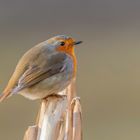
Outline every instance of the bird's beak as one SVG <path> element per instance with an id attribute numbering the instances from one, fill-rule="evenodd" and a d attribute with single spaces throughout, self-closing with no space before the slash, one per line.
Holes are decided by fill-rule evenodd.
<path id="1" fill-rule="evenodd" d="M 72 44 L 76 45 L 80 44 L 84 41 L 76 41 Z"/>

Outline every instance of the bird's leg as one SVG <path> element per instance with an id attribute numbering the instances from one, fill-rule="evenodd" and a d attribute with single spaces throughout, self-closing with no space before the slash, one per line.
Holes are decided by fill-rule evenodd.
<path id="1" fill-rule="evenodd" d="M 63 98 L 67 96 L 65 95 L 61 95 L 54 93 L 53 93 L 49 95 L 42 99 L 45 100 L 46 100 L 50 97 Z"/>

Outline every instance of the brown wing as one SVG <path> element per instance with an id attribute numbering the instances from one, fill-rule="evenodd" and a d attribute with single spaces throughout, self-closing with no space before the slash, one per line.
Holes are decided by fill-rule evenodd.
<path id="1" fill-rule="evenodd" d="M 40 49 L 39 47 L 37 48 L 36 46 L 36 53 L 32 54 L 32 50 L 33 48 L 25 54 L 19 62 L 14 73 L 11 78 L 7 86 L 3 92 L 4 93 L 0 95 L 0 102 L 4 100 L 6 98 L 10 96 L 14 93 L 16 93 L 22 89 L 33 85 L 36 84 L 42 80 L 55 74 L 61 71 L 61 69 L 63 66 L 66 55 L 58 53 L 56 54 L 54 54 L 50 57 L 45 57 L 47 56 L 45 52 L 44 51 L 40 53 Z"/>
<path id="2" fill-rule="evenodd" d="M 13 94 L 16 93 L 25 88 L 30 87 L 38 83 L 43 80 L 52 76 L 61 72 L 62 72 L 63 68 L 65 65 L 64 66 L 64 61 L 61 61 L 61 62 L 54 64 L 51 66 L 47 68 L 43 67 L 40 68 L 36 66 L 32 67 L 29 68 L 23 75 L 19 80 L 18 86 L 14 88 L 12 92 Z"/>

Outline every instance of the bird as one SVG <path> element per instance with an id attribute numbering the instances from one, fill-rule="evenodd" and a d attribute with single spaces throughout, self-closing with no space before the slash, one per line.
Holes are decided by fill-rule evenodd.
<path id="1" fill-rule="evenodd" d="M 30 49 L 22 56 L 17 65 L 14 72 L 11 77 L 6 87 L 0 96 L 0 102 L 15 94 L 19 94 L 31 100 L 43 99 L 49 95 L 54 94 L 56 94 L 66 88 L 70 83 L 72 79 L 76 76 L 77 66 L 77 61 L 75 53 L 75 45 L 81 44 L 83 42 L 81 41 L 75 41 L 72 37 L 65 35 L 58 35 L 36 45 Z"/>

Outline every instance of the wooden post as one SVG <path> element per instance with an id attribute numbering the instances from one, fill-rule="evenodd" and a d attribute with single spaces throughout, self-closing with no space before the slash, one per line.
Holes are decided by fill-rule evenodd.
<path id="1" fill-rule="evenodd" d="M 24 136 L 24 140 L 82 140 L 82 127 L 81 123 L 82 123 L 81 107 L 79 97 L 76 97 L 75 86 L 75 80 L 73 80 L 71 84 L 65 89 L 62 92 L 58 93 L 59 96 L 52 95 L 43 100 L 41 106 L 39 114 L 37 120 L 36 125 L 32 126 L 29 126 Z"/>

